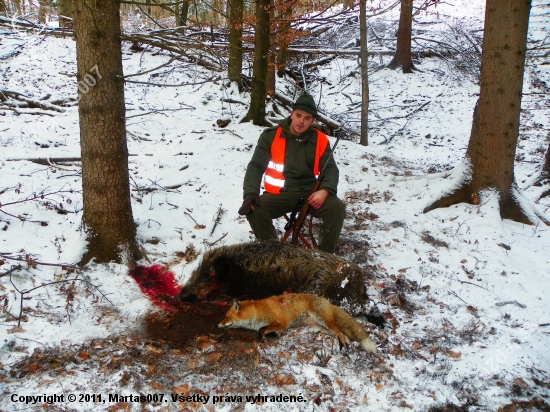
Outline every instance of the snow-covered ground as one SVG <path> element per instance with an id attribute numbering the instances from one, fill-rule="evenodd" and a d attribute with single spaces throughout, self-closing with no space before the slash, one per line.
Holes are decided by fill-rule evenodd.
<path id="1" fill-rule="evenodd" d="M 154 308 L 120 264 L 89 264 L 77 272 L 68 267 L 78 262 L 87 245 L 81 225 L 82 205 L 79 163 L 45 166 L 27 160 L 39 158 L 72 158 L 80 156 L 77 106 L 39 116 L 0 109 L 0 374 L 1 410 L 20 410 L 37 406 L 25 404 L 25 396 L 65 394 L 63 401 L 50 406 L 62 410 L 169 410 L 186 407 L 197 410 L 425 410 L 452 403 L 466 410 L 495 410 L 504 405 L 543 397 L 548 408 L 550 356 L 550 270 L 550 231 L 544 224 L 529 226 L 499 218 L 497 200 L 488 192 L 477 206 L 462 204 L 424 214 L 423 209 L 451 186 L 468 144 L 473 109 L 479 89 L 475 78 L 458 72 L 434 57 L 415 63 L 420 71 L 410 75 L 385 69 L 369 73 L 372 127 L 367 148 L 352 140 L 341 140 L 335 154 L 340 170 L 339 196 L 346 201 L 348 213 L 338 253 L 372 271 L 368 291 L 374 306 L 387 315 L 388 325 L 384 330 L 367 325 L 380 349 L 375 356 L 353 349 L 340 353 L 332 347 L 335 342 L 302 329 L 286 333 L 278 340 L 249 345 L 250 363 L 246 372 L 221 366 L 223 345 L 211 336 L 201 336 L 187 354 L 140 338 L 140 324 Z M 133 212 L 139 237 L 151 262 L 169 266 L 183 285 L 201 259 L 185 259 L 193 248 L 200 254 L 211 247 L 253 240 L 247 221 L 236 213 L 242 201 L 242 178 L 262 128 L 240 121 L 250 97 L 222 79 L 182 88 L 127 84 L 126 93 Z M 533 3 L 529 44 L 537 49 L 529 54 L 526 68 L 521 130 L 517 153 L 516 181 L 534 207 L 549 217 L 550 198 L 538 199 L 542 189 L 531 184 L 536 180 L 550 136 L 548 93 L 550 78 L 547 50 L 550 6 Z M 0 61 L 0 89 L 18 92 L 37 100 L 50 94 L 49 100 L 76 96 L 74 40 L 20 33 L 0 36 L 2 50 L 22 50 L 17 56 Z M 360 91 L 356 60 L 338 58 L 320 68 L 318 75 L 329 83 L 310 88 L 324 112 L 358 127 Z M 479 0 L 440 5 L 416 18 L 425 30 L 464 20 L 482 30 L 483 5 Z M 138 78 L 161 84 L 196 83 L 212 77 L 212 73 L 191 63 L 174 62 L 155 73 Z M 122 51 L 125 75 L 160 66 L 170 57 L 148 51 L 134 53 L 126 43 Z M 126 403 L 107 399 L 107 394 L 166 394 L 162 402 Z M 273 402 L 267 400 L 260 406 L 234 395 L 302 395 L 304 402 Z M 220 396 L 218 403 L 172 402 L 171 393 Z M 378 18 L 396 23 L 399 9 Z M 408 119 L 402 116 L 428 101 L 428 105 Z M 225 129 L 215 125 L 221 117 L 233 120 Z M 278 89 L 288 92 L 290 83 L 279 79 Z M 82 397 L 87 394 L 104 394 L 100 401 Z M 2 277 L 16 263 L 23 267 Z M 39 285 L 77 278 L 32 290 Z M 69 393 L 77 396 L 75 403 L 67 399 Z M 222 102 L 229 98 L 244 104 Z M 132 350 L 142 354 L 127 358 Z"/>

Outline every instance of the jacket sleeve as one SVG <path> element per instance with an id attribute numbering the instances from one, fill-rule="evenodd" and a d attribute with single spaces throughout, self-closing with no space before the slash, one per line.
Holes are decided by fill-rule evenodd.
<path id="1" fill-rule="evenodd" d="M 271 158 L 271 147 L 275 134 L 270 128 L 261 134 L 252 157 L 247 167 L 244 179 L 243 188 L 243 193 L 244 197 L 253 194 L 259 194 L 261 185 L 262 177 L 266 169 Z"/>
<path id="2" fill-rule="evenodd" d="M 321 182 L 319 189 L 323 189 L 328 190 L 329 194 L 336 195 L 339 178 L 339 171 L 333 156 L 330 156 L 331 148 L 330 141 L 321 157 L 319 166 L 321 170 L 322 170 L 328 159 L 328 163 L 324 171 L 324 176 Z"/>

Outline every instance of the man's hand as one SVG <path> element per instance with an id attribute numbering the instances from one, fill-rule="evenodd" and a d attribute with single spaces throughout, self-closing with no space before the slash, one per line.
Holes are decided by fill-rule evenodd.
<path id="1" fill-rule="evenodd" d="M 307 201 L 314 209 L 319 209 L 324 203 L 329 194 L 328 190 L 322 189 L 318 191 L 317 191 L 310 195 Z"/>
<path id="2" fill-rule="evenodd" d="M 237 212 L 241 215 L 246 215 L 253 211 L 255 209 L 254 205 L 260 206 L 259 195 L 255 194 L 251 195 L 249 195 L 245 198 L 241 207 Z"/>

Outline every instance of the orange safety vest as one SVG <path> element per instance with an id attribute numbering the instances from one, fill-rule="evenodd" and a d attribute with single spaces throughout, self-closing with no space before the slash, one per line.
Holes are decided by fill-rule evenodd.
<path id="1" fill-rule="evenodd" d="M 279 127 L 278 128 L 271 146 L 271 158 L 265 172 L 264 181 L 264 188 L 266 192 L 274 194 L 279 194 L 285 183 L 285 178 L 283 174 L 286 142 L 287 139 L 280 137 L 283 128 Z M 318 177 L 320 173 L 319 168 L 319 164 L 321 156 L 324 152 L 329 142 L 325 134 L 317 130 L 317 139 L 313 173 Z"/>

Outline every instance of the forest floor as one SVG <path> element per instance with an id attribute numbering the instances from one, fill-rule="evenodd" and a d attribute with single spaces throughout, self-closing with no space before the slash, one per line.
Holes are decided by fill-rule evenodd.
<path id="1" fill-rule="evenodd" d="M 410 75 L 380 67 L 389 60 L 377 57 L 369 73 L 372 119 L 369 147 L 360 146 L 352 137 L 340 142 L 335 157 L 340 170 L 339 196 L 346 202 L 347 216 L 336 253 L 366 269 L 370 309 L 377 308 L 387 321 L 383 329 L 358 318 L 379 348 L 371 355 L 353 345 L 341 351 L 335 338 L 300 327 L 258 343 L 254 331 L 217 329 L 227 307 L 220 303 L 199 302 L 177 313 L 166 313 L 153 306 L 122 265 L 90 263 L 83 268 L 73 268 L 86 249 L 86 235 L 81 226 L 82 210 L 80 163 L 71 161 L 41 165 L 30 160 L 80 157 L 77 105 L 67 100 L 62 112 L 36 114 L 45 109 L 0 109 L 0 389 L 0 410 L 213 411 L 253 410 L 338 411 L 489 411 L 550 410 L 550 271 L 550 231 L 544 224 L 529 226 L 500 218 L 496 196 L 487 192 L 479 205 L 461 204 L 423 214 L 423 209 L 450 187 L 461 170 L 479 87 L 476 77 L 447 61 L 431 58 L 414 62 L 420 70 Z M 157 84 L 204 83 L 178 87 L 127 84 L 125 92 L 134 221 L 148 260 L 139 263 L 166 265 L 182 286 L 200 262 L 201 255 L 209 248 L 254 240 L 245 218 L 238 216 L 244 172 L 262 128 L 238 121 L 245 115 L 249 97 L 224 80 L 211 80 L 214 73 L 191 62 L 175 61 L 142 78 Z M 76 97 L 74 40 L 19 33 L 0 34 L 1 46 L 19 53 L 0 61 L 0 89 L 16 91 L 39 101 Z M 547 187 L 536 184 L 550 134 L 550 61 L 547 53 L 528 53 L 515 174 L 526 203 L 549 217 L 550 198 L 542 196 Z M 356 129 L 359 120 L 360 84 L 356 58 L 337 58 L 317 68 L 310 89 L 324 113 Z M 426 37 L 446 34 L 450 23 L 474 31 L 483 28 L 483 2 L 462 0 L 459 7 L 444 4 L 416 18 Z M 138 73 L 166 63 L 170 57 L 149 49 L 136 52 L 123 44 L 124 73 Z M 542 51 L 548 42 L 549 6 L 534 2 L 528 41 Z M 394 28 L 400 14 L 396 10 L 371 21 L 378 32 Z M 290 78 L 278 79 L 278 90 L 293 97 L 295 83 Z M 221 118 L 232 120 L 225 129 L 215 123 Z M 277 116 L 270 102 L 269 116 Z M 64 396 L 50 403 L 53 394 Z"/>

